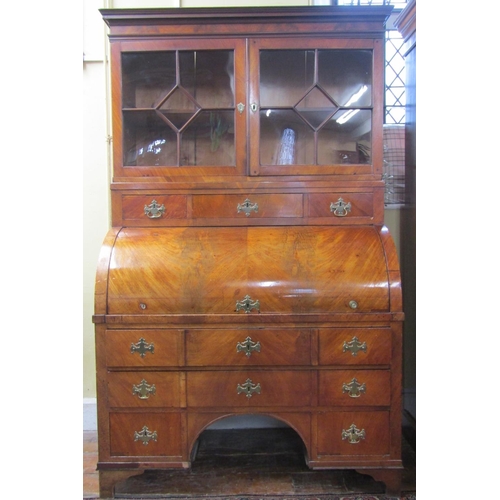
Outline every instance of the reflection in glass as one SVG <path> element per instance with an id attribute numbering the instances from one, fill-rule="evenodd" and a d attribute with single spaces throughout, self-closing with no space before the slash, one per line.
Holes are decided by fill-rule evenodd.
<path id="1" fill-rule="evenodd" d="M 366 86 L 366 91 L 359 96 L 356 102 L 356 106 L 371 106 L 372 58 L 372 52 L 368 50 L 318 50 L 318 82 L 339 106 L 350 106 L 355 103 L 351 99 L 353 95 L 356 95 L 363 86 Z"/>
<path id="2" fill-rule="evenodd" d="M 269 109 L 260 111 L 260 158 L 261 164 L 273 165 L 284 164 L 309 164 L 314 162 L 314 140 L 314 132 L 300 117 L 294 110 L 284 110 Z M 286 155 L 292 163 L 283 163 L 285 151 L 286 147 L 283 147 L 283 140 L 288 141 L 288 146 L 293 135 L 293 155 Z M 289 132 L 285 133 L 286 130 L 292 130 L 293 134 Z"/>
<path id="3" fill-rule="evenodd" d="M 367 164 L 371 162 L 372 57 L 372 50 L 346 49 L 310 50 L 260 50 L 260 161 L 262 165 L 300 165 Z M 289 148 L 293 134 L 293 154 Z"/>
<path id="4" fill-rule="evenodd" d="M 128 166 L 145 166 L 176 165 L 177 136 L 174 131 L 153 111 L 145 111 L 143 112 L 130 112 L 124 113 L 124 144 L 128 148 L 124 150 L 124 164 Z"/>
<path id="5" fill-rule="evenodd" d="M 339 110 L 325 125 L 318 134 L 318 165 L 337 164 L 367 164 L 371 162 L 371 110 L 364 110 L 356 109 L 354 110 Z"/>
<path id="6" fill-rule="evenodd" d="M 122 73 L 123 145 L 125 166 L 235 165 L 234 124 L 234 50 L 203 50 L 199 51 L 170 51 L 122 53 Z"/>

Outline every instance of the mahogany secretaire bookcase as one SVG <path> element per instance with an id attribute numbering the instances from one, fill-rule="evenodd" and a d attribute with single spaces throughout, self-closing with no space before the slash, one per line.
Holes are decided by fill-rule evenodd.
<path id="1" fill-rule="evenodd" d="M 394 243 L 383 223 L 384 201 L 382 128 L 384 96 L 384 24 L 392 9 L 385 7 L 322 7 L 133 9 L 110 9 L 100 11 L 110 29 L 113 133 L 112 226 L 104 242 L 98 264 L 95 293 L 99 461 L 101 496 L 111 496 L 116 481 L 147 469 L 189 468 L 200 432 L 216 421 L 232 415 L 252 414 L 273 416 L 294 429 L 303 441 L 309 468 L 355 469 L 385 482 L 389 492 L 400 490 L 402 321 L 403 317 L 399 267 Z"/>

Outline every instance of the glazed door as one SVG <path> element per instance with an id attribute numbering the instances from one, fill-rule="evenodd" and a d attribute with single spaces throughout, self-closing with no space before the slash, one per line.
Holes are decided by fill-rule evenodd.
<path id="1" fill-rule="evenodd" d="M 114 174 L 116 178 L 133 176 L 166 178 L 187 176 L 191 180 L 205 176 L 232 175 L 241 174 L 244 170 L 246 143 L 245 96 L 245 81 L 243 77 L 245 70 L 245 40 L 202 40 L 127 42 L 112 42 L 113 75 L 120 75 L 113 80 Z"/>
<path id="2" fill-rule="evenodd" d="M 250 69 L 251 87 L 249 99 L 251 136 L 250 175 L 278 175 L 367 174 L 380 173 L 382 153 L 378 138 L 382 129 L 382 100 L 376 96 L 382 95 L 382 75 L 380 71 L 382 52 L 379 41 L 367 40 L 299 40 L 262 39 L 250 41 Z"/>

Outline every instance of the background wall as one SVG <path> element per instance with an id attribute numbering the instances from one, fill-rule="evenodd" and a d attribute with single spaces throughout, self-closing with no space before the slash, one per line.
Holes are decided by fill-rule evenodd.
<path id="1" fill-rule="evenodd" d="M 84 55 L 83 72 L 83 247 L 83 402 L 92 404 L 95 397 L 95 372 L 94 329 L 92 324 L 94 284 L 96 266 L 101 245 L 110 225 L 110 200 L 109 191 L 111 150 L 107 138 L 111 133 L 108 113 L 109 103 L 108 67 L 105 61 L 107 56 L 106 35 L 106 27 L 98 10 L 99 8 L 162 7 L 196 7 L 207 6 L 207 2 L 200 0 L 162 0 L 143 2 L 136 0 L 83 0 L 84 13 L 83 49 Z M 225 6 L 248 6 L 309 5 L 314 2 L 308 0 L 238 1 L 215 0 L 210 2 L 210 7 Z M 399 249 L 399 210 L 386 210 L 386 221 Z"/>

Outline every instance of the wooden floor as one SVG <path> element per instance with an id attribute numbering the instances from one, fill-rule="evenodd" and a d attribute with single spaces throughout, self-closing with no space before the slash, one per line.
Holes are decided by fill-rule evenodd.
<path id="1" fill-rule="evenodd" d="M 161 498 L 168 495 L 183 496 L 234 495 L 310 495 L 352 493 L 363 493 L 380 494 L 384 492 L 384 484 L 376 482 L 369 476 L 352 471 L 310 471 L 305 464 L 302 443 L 296 434 L 289 428 L 268 430 L 206 431 L 201 435 L 197 455 L 190 471 L 148 471 L 140 476 L 132 477 L 117 484 L 115 488 L 115 498 Z M 99 498 L 98 474 L 96 470 L 97 456 L 97 432 L 83 432 L 83 499 Z M 414 428 L 404 428 L 403 462 L 405 466 L 402 488 L 404 492 L 415 492 L 415 439 Z"/>

